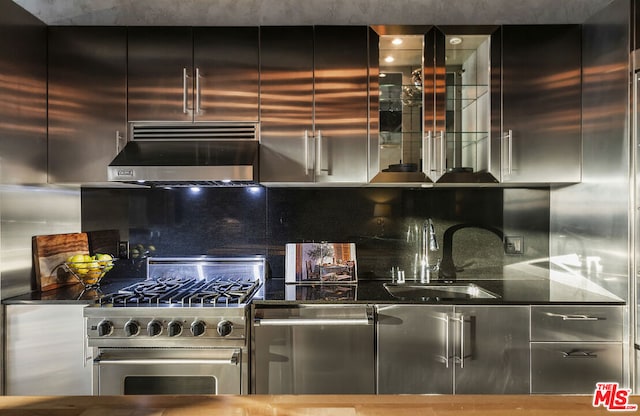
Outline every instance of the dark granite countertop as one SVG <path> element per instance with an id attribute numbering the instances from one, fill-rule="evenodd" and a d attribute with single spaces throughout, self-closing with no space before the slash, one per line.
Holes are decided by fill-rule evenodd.
<path id="1" fill-rule="evenodd" d="M 385 289 L 384 284 L 391 282 L 383 280 L 362 280 L 355 284 L 286 284 L 283 279 L 271 279 L 266 282 L 262 296 L 258 299 L 254 299 L 254 304 L 311 303 L 422 303 L 431 304 L 522 304 L 585 303 L 608 304 L 625 304 L 624 300 L 609 294 L 605 291 L 599 291 L 595 288 L 582 288 L 570 286 L 547 279 L 473 280 L 460 280 L 454 283 L 473 283 L 499 296 L 492 299 L 421 299 L 394 297 Z M 405 285 L 420 284 L 413 281 L 406 280 Z"/>
<path id="2" fill-rule="evenodd" d="M 594 288 L 583 288 L 571 286 L 548 279 L 459 280 L 455 283 L 473 283 L 497 295 L 496 299 L 405 299 L 395 297 L 388 293 L 384 286 L 389 280 L 361 280 L 356 284 L 285 284 L 284 279 L 272 278 L 267 280 L 252 302 L 256 304 L 311 303 L 391 303 L 488 304 L 494 305 L 505 304 L 544 304 L 563 303 L 625 304 L 624 300 Z M 115 278 L 110 280 L 105 277 L 100 289 L 83 290 L 83 286 L 79 284 L 65 286 L 45 292 L 35 291 L 3 300 L 4 305 L 29 304 L 94 304 L 105 294 L 116 292 L 121 288 L 141 280 L 140 278 Z M 417 283 L 407 279 L 405 284 L 409 285 Z"/>

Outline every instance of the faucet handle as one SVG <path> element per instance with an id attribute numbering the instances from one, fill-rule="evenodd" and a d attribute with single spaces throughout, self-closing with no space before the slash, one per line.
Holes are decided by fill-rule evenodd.
<path id="1" fill-rule="evenodd" d="M 432 251 L 437 251 L 439 248 L 437 240 L 434 226 L 431 220 L 429 218 L 428 223 L 428 232 L 429 250 Z"/>

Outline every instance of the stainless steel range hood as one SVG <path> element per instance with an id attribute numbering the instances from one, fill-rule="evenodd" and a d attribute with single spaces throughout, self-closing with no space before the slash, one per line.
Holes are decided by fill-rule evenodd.
<path id="1" fill-rule="evenodd" d="M 257 125 L 253 123 L 171 123 L 131 123 L 129 131 L 130 140 L 108 167 L 108 181 L 158 185 L 183 186 L 197 185 L 204 186 L 233 186 L 254 184 L 258 182 L 258 143 Z"/>

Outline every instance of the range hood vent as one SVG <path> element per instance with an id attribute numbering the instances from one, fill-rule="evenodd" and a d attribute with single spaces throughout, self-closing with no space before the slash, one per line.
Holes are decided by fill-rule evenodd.
<path id="1" fill-rule="evenodd" d="M 258 180 L 258 126 L 253 123 L 131 123 L 130 128 L 130 140 L 108 167 L 108 180 L 112 181 L 162 186 L 239 186 L 256 184 Z"/>
<path id="2" fill-rule="evenodd" d="M 147 140 L 158 141 L 191 140 L 242 140 L 257 141 L 257 126 L 254 124 L 223 124 L 217 123 L 208 124 L 170 124 L 166 125 L 150 124 L 133 124 L 131 127 L 131 136 L 133 141 Z"/>

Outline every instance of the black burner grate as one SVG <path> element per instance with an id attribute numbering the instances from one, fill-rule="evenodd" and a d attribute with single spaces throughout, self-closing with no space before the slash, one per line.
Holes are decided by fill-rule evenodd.
<path id="1" fill-rule="evenodd" d="M 126 287 L 115 293 L 104 296 L 101 300 L 101 304 L 111 304 L 115 306 L 142 306 L 146 305 L 163 306 L 200 306 L 223 307 L 238 306 L 247 302 L 260 285 L 260 281 L 238 277 L 221 277 L 202 279 L 176 277 L 151 279 L 139 282 Z"/>

